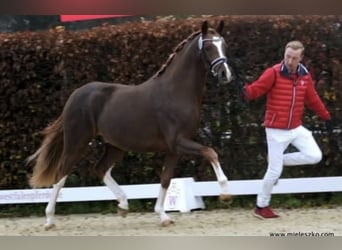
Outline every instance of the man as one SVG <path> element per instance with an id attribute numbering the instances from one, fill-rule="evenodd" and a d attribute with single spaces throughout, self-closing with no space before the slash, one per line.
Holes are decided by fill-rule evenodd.
<path id="1" fill-rule="evenodd" d="M 299 41 L 291 41 L 285 47 L 284 58 L 282 62 L 266 69 L 262 75 L 254 82 L 244 87 L 244 98 L 248 100 L 253 100 L 267 93 L 266 109 L 264 120 L 268 150 L 268 165 L 267 170 L 263 179 L 262 190 L 257 196 L 256 208 L 254 210 L 254 216 L 263 219 L 275 218 L 280 217 L 270 209 L 271 192 L 273 188 L 280 176 L 284 166 L 289 166 L 305 164 L 317 164 L 322 158 L 322 153 L 309 130 L 302 126 L 302 117 L 304 109 L 304 103 L 322 119 L 326 122 L 327 129 L 331 132 L 332 128 L 330 115 L 317 93 L 315 89 L 313 81 L 307 69 L 300 63 L 304 54 L 304 45 Z M 284 154 L 285 149 L 291 144 L 297 148 L 298 152 Z"/>

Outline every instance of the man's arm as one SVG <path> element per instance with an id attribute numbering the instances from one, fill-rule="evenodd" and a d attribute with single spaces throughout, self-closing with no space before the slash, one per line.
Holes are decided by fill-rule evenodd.
<path id="1" fill-rule="evenodd" d="M 275 70 L 271 67 L 272 68 L 267 68 L 259 78 L 255 81 L 250 84 L 246 84 L 244 90 L 244 98 L 248 100 L 252 100 L 256 99 L 260 97 L 266 93 L 273 87 L 276 75 L 275 74 Z"/>
<path id="2" fill-rule="evenodd" d="M 306 104 L 308 107 L 310 109 L 318 115 L 322 120 L 327 121 L 325 120 L 330 120 L 330 114 L 328 110 L 326 108 L 324 104 L 320 98 L 316 90 L 311 77 L 310 78 L 309 82 L 308 80 L 308 85 L 305 98 Z"/>

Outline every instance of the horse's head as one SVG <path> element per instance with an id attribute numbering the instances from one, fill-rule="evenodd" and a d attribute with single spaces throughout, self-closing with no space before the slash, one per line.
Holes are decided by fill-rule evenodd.
<path id="1" fill-rule="evenodd" d="M 208 23 L 206 20 L 202 25 L 201 33 L 198 40 L 198 44 L 201 56 L 205 63 L 208 67 L 212 75 L 217 78 L 222 83 L 228 83 L 233 80 L 233 76 L 232 71 L 227 62 L 227 58 L 225 53 L 226 51 L 226 43 L 224 39 L 221 35 L 224 25 L 223 21 L 220 22 L 216 30 L 208 28 Z"/>

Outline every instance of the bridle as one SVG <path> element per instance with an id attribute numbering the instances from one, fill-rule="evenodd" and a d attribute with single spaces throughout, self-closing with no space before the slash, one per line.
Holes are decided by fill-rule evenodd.
<path id="1" fill-rule="evenodd" d="M 217 66 L 222 64 L 227 63 L 227 57 L 223 56 L 220 56 L 216 58 L 212 61 L 209 60 L 207 55 L 206 54 L 203 50 L 203 48 L 204 42 L 208 41 L 213 42 L 218 42 L 222 41 L 223 43 L 224 39 L 222 37 L 210 39 L 209 38 L 203 39 L 201 35 L 198 40 L 198 45 L 200 53 L 200 54 L 205 62 L 209 65 L 209 69 L 212 74 L 212 76 L 217 77 L 218 75 L 218 73 L 216 69 Z"/>

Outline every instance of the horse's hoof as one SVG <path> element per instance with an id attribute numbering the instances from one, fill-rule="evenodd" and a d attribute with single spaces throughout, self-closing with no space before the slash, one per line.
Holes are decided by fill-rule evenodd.
<path id="1" fill-rule="evenodd" d="M 166 220 L 165 220 L 161 222 L 161 226 L 164 227 L 168 226 L 175 223 L 174 222 L 174 221 L 170 219 Z"/>
<path id="2" fill-rule="evenodd" d="M 118 214 L 122 217 L 124 217 L 124 219 L 127 215 L 129 211 L 130 210 L 119 208 L 121 207 L 117 207 Z"/>
<path id="3" fill-rule="evenodd" d="M 51 224 L 46 224 L 44 225 L 44 229 L 47 231 L 57 226 L 53 223 Z"/>
<path id="4" fill-rule="evenodd" d="M 232 200 L 232 196 L 229 194 L 221 194 L 219 197 L 220 200 L 224 202 L 227 202 Z"/>

